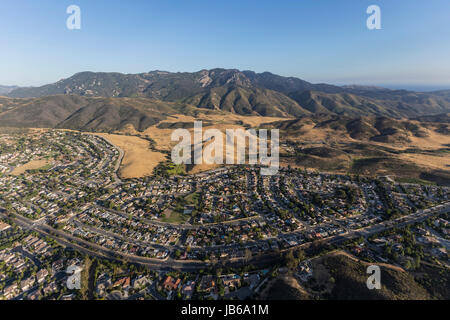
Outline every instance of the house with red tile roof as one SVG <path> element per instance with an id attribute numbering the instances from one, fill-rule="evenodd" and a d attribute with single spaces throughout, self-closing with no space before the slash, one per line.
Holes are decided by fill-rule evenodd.
<path id="1" fill-rule="evenodd" d="M 168 276 L 163 283 L 163 287 L 164 289 L 169 291 L 173 291 L 177 289 L 181 282 L 181 279 L 176 279 L 176 280 L 170 276 Z"/>

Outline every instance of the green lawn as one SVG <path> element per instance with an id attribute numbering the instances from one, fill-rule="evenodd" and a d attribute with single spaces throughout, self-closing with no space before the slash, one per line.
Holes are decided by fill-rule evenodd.
<path id="1" fill-rule="evenodd" d="M 195 193 L 192 193 L 188 195 L 184 198 L 187 203 L 190 204 L 196 205 L 198 202 L 199 194 L 197 192 L 193 192 Z"/>
<path id="2" fill-rule="evenodd" d="M 181 175 L 186 173 L 185 170 L 185 166 L 182 164 L 168 164 L 166 172 L 170 175 Z"/>
<path id="3" fill-rule="evenodd" d="M 164 214 L 164 215 L 161 219 L 162 222 L 177 224 L 182 224 L 186 222 L 189 218 L 190 217 L 189 215 L 185 215 L 181 212 L 175 211 L 171 211 L 170 214 Z"/>

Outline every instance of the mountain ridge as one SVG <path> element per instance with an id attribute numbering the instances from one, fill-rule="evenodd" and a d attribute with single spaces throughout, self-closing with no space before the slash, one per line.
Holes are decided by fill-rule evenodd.
<path id="1" fill-rule="evenodd" d="M 437 91 L 433 93 L 423 93 L 404 90 L 392 90 L 383 88 L 352 85 L 343 87 L 326 84 L 313 84 L 298 78 L 281 76 L 268 72 L 258 73 L 249 70 L 227 69 L 217 68 L 209 70 L 204 69 L 196 72 L 181 72 L 153 71 L 136 74 L 126 74 L 115 72 L 80 72 L 66 79 L 39 87 L 13 89 L 7 96 L 11 98 L 36 98 L 57 95 L 75 95 L 85 97 L 124 98 L 143 98 L 171 103 L 181 103 L 204 109 L 221 110 L 243 115 L 294 117 L 317 113 L 345 115 L 354 117 L 361 116 L 385 116 L 397 118 L 412 118 L 431 115 L 450 113 L 450 91 Z"/>
<path id="2" fill-rule="evenodd" d="M 20 87 L 16 86 L 10 86 L 0 85 L 0 96 L 7 94 L 16 89 Z"/>

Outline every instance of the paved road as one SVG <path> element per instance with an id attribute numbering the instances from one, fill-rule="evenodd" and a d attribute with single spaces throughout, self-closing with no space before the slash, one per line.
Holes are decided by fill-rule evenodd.
<path id="1" fill-rule="evenodd" d="M 96 136 L 102 139 L 108 144 L 115 148 L 119 151 L 119 156 L 115 165 L 114 172 L 114 174 L 115 182 L 110 185 L 115 186 L 122 183 L 122 181 L 119 176 L 118 173 L 118 172 L 124 156 L 124 151 L 119 147 L 115 145 L 107 138 L 103 136 L 97 135 Z"/>
<path id="2" fill-rule="evenodd" d="M 170 259 L 162 260 L 137 256 L 119 252 L 105 248 L 94 243 L 89 242 L 53 228 L 45 224 L 35 224 L 33 220 L 12 213 L 9 217 L 16 223 L 23 227 L 37 232 L 45 236 L 49 236 L 64 246 L 70 247 L 89 255 L 101 258 L 114 259 L 120 259 L 154 268 L 155 270 L 166 271 L 174 270 L 187 271 L 197 271 L 209 267 L 208 263 L 200 261 L 182 261 Z M 402 227 L 414 223 L 423 221 L 429 217 L 438 214 L 450 211 L 450 203 L 446 203 L 426 210 L 422 210 L 394 220 L 381 222 L 375 225 L 356 230 L 351 231 L 341 235 L 334 236 L 316 241 L 305 243 L 294 248 L 306 248 L 317 243 L 327 243 L 334 244 L 360 237 L 366 237 L 390 229 L 397 227 Z M 279 254 L 269 253 L 253 257 L 249 262 L 243 259 L 235 259 L 231 261 L 224 261 L 224 265 L 235 266 L 239 266 L 250 263 L 257 266 L 264 265 L 279 259 Z M 6 213 L 0 211 L 0 215 L 6 216 Z"/>
<path id="3" fill-rule="evenodd" d="M 73 236 L 69 234 L 53 228 L 45 224 L 35 224 L 33 220 L 14 214 L 8 216 L 17 224 L 26 229 L 32 230 L 37 232 L 44 236 L 50 237 L 54 239 L 63 246 L 70 247 L 86 254 L 100 258 L 125 260 L 130 262 L 148 266 L 164 271 L 175 270 L 193 271 L 208 267 L 207 263 L 200 261 L 176 261 L 171 259 L 163 260 L 138 256 L 115 251 Z M 2 215 L 6 217 L 6 213 L 0 213 L 0 217 Z"/>
<path id="4" fill-rule="evenodd" d="M 252 216 L 233 220 L 214 223 L 196 224 L 195 225 L 186 223 L 182 224 L 177 224 L 155 220 L 152 220 L 144 217 L 134 216 L 133 215 L 133 219 L 137 220 L 146 224 L 150 225 L 175 228 L 182 230 L 194 230 L 207 227 L 221 226 L 225 225 L 230 226 L 245 224 L 248 220 L 255 221 L 263 221 L 263 218 L 260 216 Z M 109 208 L 102 206 L 97 203 L 92 204 L 97 208 L 114 213 L 128 219 L 130 214 L 122 211 Z M 187 194 L 177 194 L 174 196 L 181 195 L 185 196 Z"/>

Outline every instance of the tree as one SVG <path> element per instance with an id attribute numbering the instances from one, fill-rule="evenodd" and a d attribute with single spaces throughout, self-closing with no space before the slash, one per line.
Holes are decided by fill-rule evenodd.
<path id="1" fill-rule="evenodd" d="M 419 256 L 418 255 L 415 259 L 415 267 L 418 268 L 419 268 L 421 264 L 421 260 Z"/>
<path id="2" fill-rule="evenodd" d="M 408 259 L 405 264 L 405 268 L 409 270 L 410 269 L 412 268 L 412 265 L 410 260 Z"/>
<path id="3" fill-rule="evenodd" d="M 248 249 L 245 249 L 244 259 L 247 264 L 250 260 L 252 256 L 252 252 L 247 248 Z"/>
<path id="4" fill-rule="evenodd" d="M 292 250 L 291 250 L 286 254 L 285 259 L 285 263 L 287 268 L 291 271 L 295 271 L 297 268 L 299 261 L 295 258 Z"/>
<path id="5" fill-rule="evenodd" d="M 304 252 L 301 248 L 298 248 L 296 251 L 296 256 L 299 262 L 300 262 L 306 259 L 306 256 Z"/>

